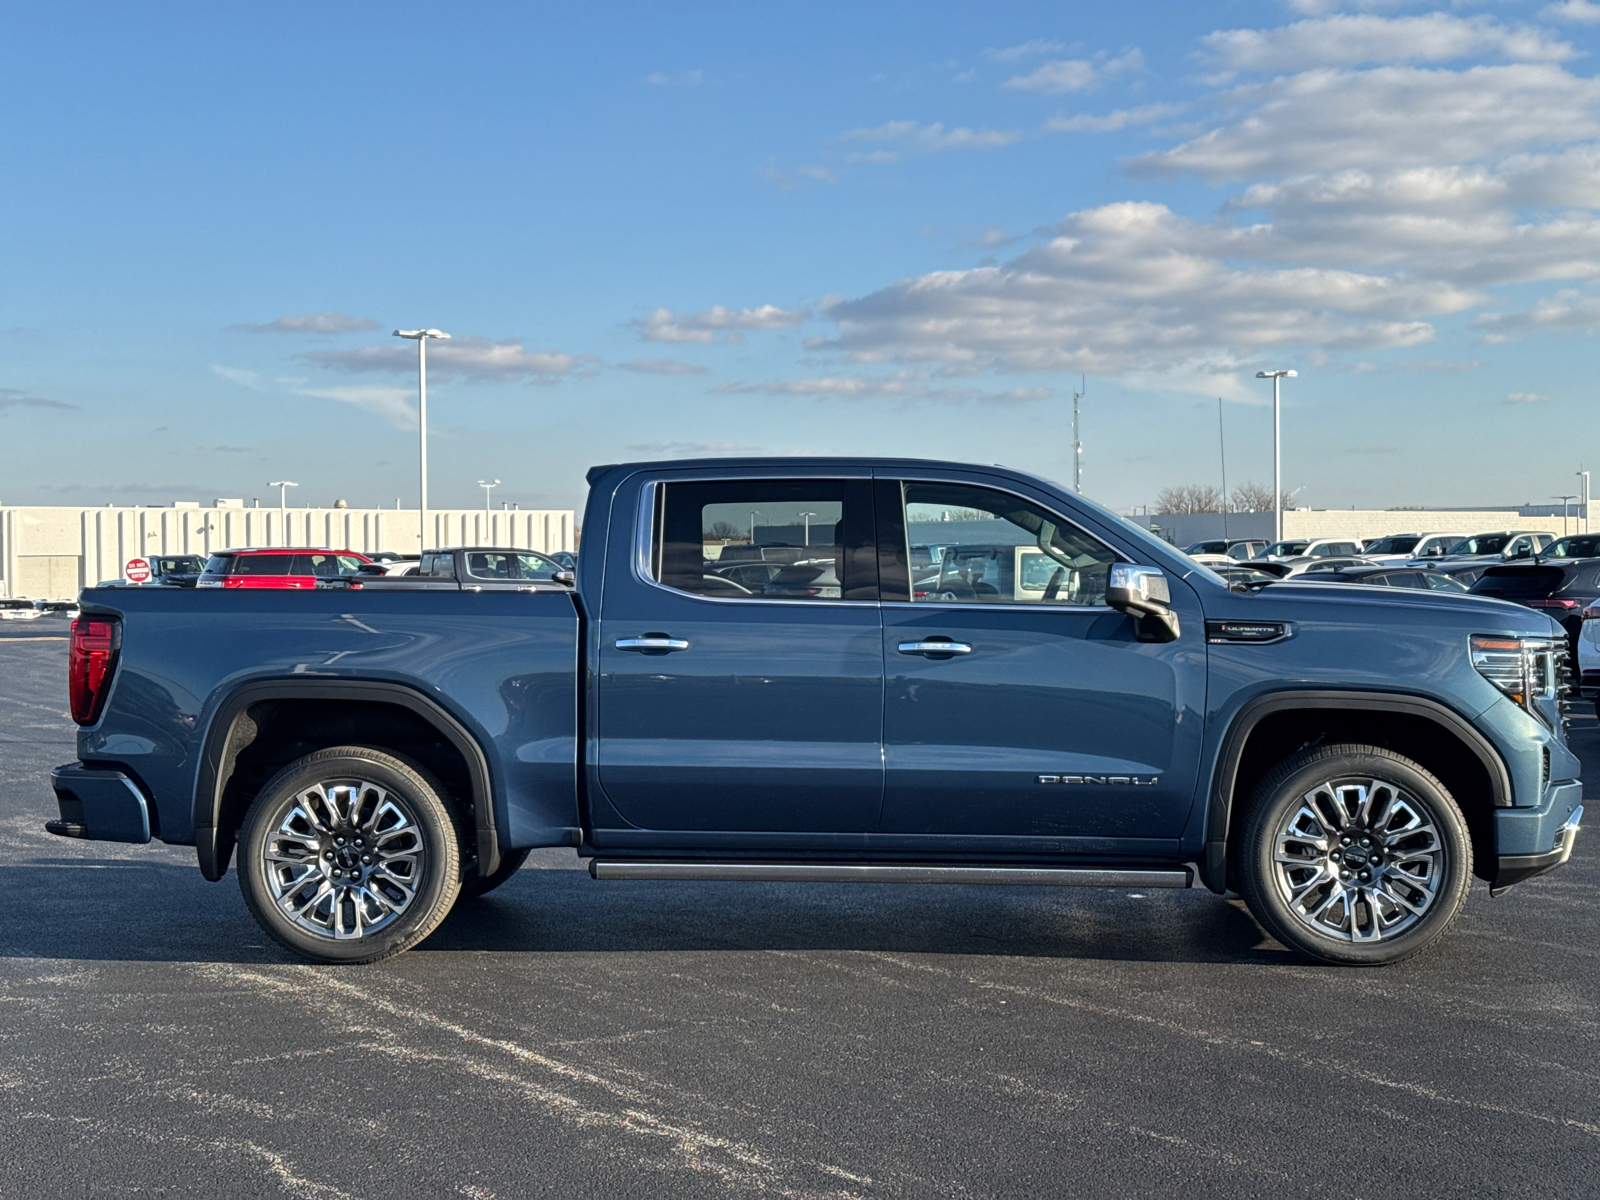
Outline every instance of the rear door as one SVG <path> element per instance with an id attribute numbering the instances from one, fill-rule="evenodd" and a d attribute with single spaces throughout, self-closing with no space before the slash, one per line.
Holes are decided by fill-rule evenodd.
<path id="1" fill-rule="evenodd" d="M 695 479 L 670 474 L 639 479 L 632 497 L 639 507 L 633 523 L 614 524 L 608 544 L 598 635 L 597 757 L 600 789 L 625 822 L 646 830 L 757 834 L 865 832 L 875 827 L 882 799 L 881 727 L 883 676 L 870 477 L 863 470 L 856 477 Z M 718 575 L 715 554 L 732 547 L 747 562 L 764 546 L 795 560 L 770 581 Z"/>
<path id="2" fill-rule="evenodd" d="M 884 834 L 981 835 L 1014 838 L 1177 838 L 1188 818 L 1195 789 L 1203 720 L 1205 675 L 1204 623 L 1194 592 L 1180 580 L 1169 580 L 1183 635 L 1171 644 L 1139 643 L 1133 621 L 1103 603 L 1110 564 L 1136 560 L 1034 496 L 950 478 L 880 480 L 878 513 L 884 622 L 885 696 L 885 799 L 881 829 Z M 909 590 L 904 583 L 905 545 L 940 541 L 940 529 L 958 533 L 963 543 L 994 547 L 978 568 L 944 573 L 959 585 Z"/>

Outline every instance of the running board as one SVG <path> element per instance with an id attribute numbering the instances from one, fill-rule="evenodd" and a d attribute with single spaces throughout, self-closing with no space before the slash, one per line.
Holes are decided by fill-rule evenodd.
<path id="1" fill-rule="evenodd" d="M 1186 888 L 1191 886 L 1192 873 L 1188 867 L 1173 869 L 1126 869 L 954 866 L 902 864 L 829 864 L 679 861 L 624 861 L 593 859 L 588 866 L 593 878 L 601 880 L 674 880 L 800 882 L 838 882 L 1084 886 L 1144 888 Z"/>

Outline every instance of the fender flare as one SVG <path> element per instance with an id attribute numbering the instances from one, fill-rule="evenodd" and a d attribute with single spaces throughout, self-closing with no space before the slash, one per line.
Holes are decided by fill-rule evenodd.
<path id="1" fill-rule="evenodd" d="M 463 723 L 435 701 L 406 685 L 378 681 L 277 679 L 251 682 L 237 687 L 220 702 L 208 726 L 200 758 L 193 800 L 195 841 L 200 870 L 208 882 L 222 879 L 232 847 L 222 848 L 217 825 L 225 789 L 241 746 L 237 739 L 240 721 L 251 705 L 268 700 L 337 700 L 384 703 L 404 708 L 421 717 L 464 756 L 472 788 L 478 872 L 488 876 L 499 867 L 500 860 L 490 767 L 479 742 Z"/>
<path id="2" fill-rule="evenodd" d="M 1348 690 L 1288 690 L 1258 696 L 1245 703 L 1235 715 L 1220 745 L 1208 798 L 1204 848 L 1198 872 L 1208 888 L 1220 895 L 1226 891 L 1228 840 L 1235 781 L 1245 745 L 1260 720 L 1279 712 L 1300 709 L 1330 709 L 1411 715 L 1427 719 L 1461 741 L 1480 762 L 1489 778 L 1493 807 L 1511 807 L 1513 793 L 1509 773 L 1499 751 L 1467 719 L 1438 701 L 1416 696 Z"/>

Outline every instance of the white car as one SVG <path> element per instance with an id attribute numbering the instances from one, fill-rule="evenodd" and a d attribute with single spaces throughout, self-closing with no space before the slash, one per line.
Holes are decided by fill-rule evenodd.
<path id="1" fill-rule="evenodd" d="M 1396 534 L 1369 542 L 1362 552 L 1362 556 L 1382 565 L 1396 565 L 1410 562 L 1414 559 L 1438 557 L 1448 553 L 1451 547 L 1465 538 L 1461 533 L 1408 533 Z"/>
<path id="2" fill-rule="evenodd" d="M 1263 562 L 1283 562 L 1291 559 L 1306 558 L 1354 557 L 1361 555 L 1361 543 L 1352 539 L 1287 539 L 1270 545 L 1259 555 L 1247 561 L 1252 563 Z"/>
<path id="3" fill-rule="evenodd" d="M 1600 600 L 1587 606 L 1581 613 L 1582 622 L 1578 643 L 1577 675 L 1582 696 L 1595 701 L 1597 716 L 1600 716 Z"/>
<path id="4" fill-rule="evenodd" d="M 33 600 L 19 599 L 0 599 L 0 620 L 17 621 L 30 621 L 38 619 L 43 613 Z"/>

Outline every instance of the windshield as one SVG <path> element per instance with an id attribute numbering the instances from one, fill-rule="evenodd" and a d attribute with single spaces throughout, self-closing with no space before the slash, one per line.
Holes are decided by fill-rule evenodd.
<path id="1" fill-rule="evenodd" d="M 1373 554 L 1401 554 L 1411 552 L 1417 545 L 1420 540 L 1418 536 L 1401 536 L 1397 535 L 1379 539 L 1367 545 L 1364 553 Z"/>
<path id="2" fill-rule="evenodd" d="M 1493 554 L 1501 552 L 1509 539 L 1509 534 L 1496 534 L 1492 535 L 1481 535 L 1464 539 L 1451 547 L 1449 553 L 1454 554 Z"/>
<path id="3" fill-rule="evenodd" d="M 1587 536 L 1564 537 L 1552 544 L 1543 554 L 1548 557 L 1568 557 L 1577 558 L 1600 557 L 1600 535 Z"/>
<path id="4" fill-rule="evenodd" d="M 1310 544 L 1308 540 L 1298 540 L 1296 541 L 1283 541 L 1275 543 L 1267 548 L 1263 553 L 1267 556 L 1284 557 L 1304 555 Z"/>

